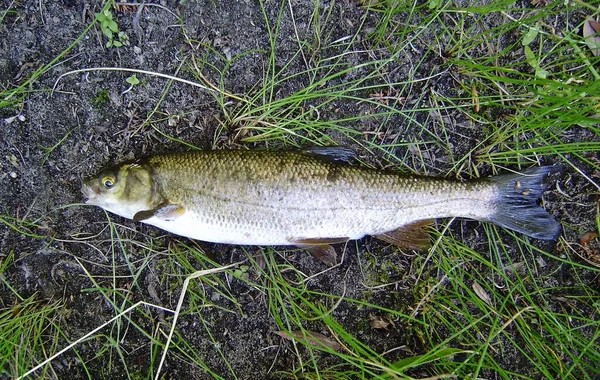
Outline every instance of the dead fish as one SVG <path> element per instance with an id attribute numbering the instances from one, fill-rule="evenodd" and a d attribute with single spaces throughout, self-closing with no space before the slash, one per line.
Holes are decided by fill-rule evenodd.
<path id="1" fill-rule="evenodd" d="M 430 177 L 406 176 L 390 171 L 377 170 L 349 163 L 353 156 L 352 151 L 344 148 L 315 148 L 299 151 L 239 150 L 195 151 L 156 155 L 107 168 L 96 175 L 83 180 L 82 191 L 88 204 L 95 205 L 120 216 L 149 224 L 179 235 L 209 242 L 248 245 L 294 245 L 307 248 L 331 264 L 336 252 L 328 245 L 371 235 L 404 248 L 423 249 L 430 243 L 425 228 L 435 218 L 460 217 L 493 223 L 538 239 L 553 240 L 560 234 L 561 225 L 536 202 L 548 186 L 546 179 L 560 169 L 556 166 L 532 167 L 519 174 L 508 174 L 465 182 Z"/>

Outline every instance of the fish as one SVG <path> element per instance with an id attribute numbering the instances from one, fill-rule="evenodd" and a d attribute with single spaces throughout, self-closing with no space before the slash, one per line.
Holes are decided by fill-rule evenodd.
<path id="1" fill-rule="evenodd" d="M 82 180 L 82 191 L 87 203 L 123 217 L 151 225 L 177 235 L 208 242 L 243 245 L 303 247 L 330 265 L 336 262 L 335 251 L 330 244 L 341 243 L 371 235 L 384 241 L 407 249 L 424 250 L 430 245 L 428 230 L 435 219 L 457 217 L 492 223 L 537 239 L 554 240 L 561 234 L 561 224 L 537 202 L 549 185 L 548 178 L 561 170 L 559 166 L 532 167 L 520 173 L 511 173 L 465 181 L 423 176 L 407 176 L 392 170 L 373 169 L 356 163 L 356 153 L 344 147 L 322 147 L 299 150 L 200 150 L 153 155 L 112 166 Z"/>

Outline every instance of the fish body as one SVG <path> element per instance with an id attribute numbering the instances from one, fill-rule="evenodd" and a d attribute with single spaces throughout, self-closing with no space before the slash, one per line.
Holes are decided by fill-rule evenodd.
<path id="1" fill-rule="evenodd" d="M 444 217 L 461 217 L 491 222 L 540 239 L 555 239 L 560 232 L 560 224 L 535 202 L 546 188 L 545 179 L 558 169 L 550 166 L 529 169 L 522 174 L 511 174 L 466 182 L 427 177 L 409 176 L 354 165 L 335 159 L 348 150 L 328 150 L 291 151 L 245 150 L 197 151 L 159 155 L 121 164 L 104 170 L 97 175 L 84 179 L 82 190 L 89 204 L 96 205 L 121 216 L 150 224 L 175 234 L 209 242 L 250 245 L 289 245 L 308 246 L 346 241 L 372 235 L 394 242 L 403 239 L 394 230 L 410 239 L 411 231 L 402 229 L 433 219 Z"/>

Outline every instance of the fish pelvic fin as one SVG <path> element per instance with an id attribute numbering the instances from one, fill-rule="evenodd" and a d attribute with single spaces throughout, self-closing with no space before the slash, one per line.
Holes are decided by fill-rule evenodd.
<path id="1" fill-rule="evenodd" d="M 302 246 L 298 246 L 304 249 L 311 254 L 311 255 L 327 265 L 327 266 L 331 267 L 337 264 L 337 254 L 335 249 L 330 245 L 316 245 Z"/>
<path id="2" fill-rule="evenodd" d="M 550 214 L 538 204 L 538 200 L 549 185 L 548 178 L 552 175 L 562 171 L 562 166 L 556 165 L 530 168 L 518 174 L 505 174 L 488 179 L 496 185 L 499 194 L 495 201 L 495 212 L 489 217 L 489 221 L 500 226 L 516 231 L 537 239 L 546 240 L 555 240 L 560 235 L 562 228 L 559 222 Z"/>
<path id="3" fill-rule="evenodd" d="M 429 235 L 426 228 L 432 225 L 434 221 L 429 219 L 418 221 L 404 225 L 394 230 L 379 234 L 373 236 L 379 239 L 403 249 L 409 249 L 417 251 L 426 251 L 431 245 Z"/>
<path id="4" fill-rule="evenodd" d="M 350 239 L 347 237 L 326 237 L 324 238 L 320 237 L 318 238 L 289 238 L 290 242 L 298 246 L 303 245 L 323 245 L 341 243 L 345 243 Z"/>
<path id="5" fill-rule="evenodd" d="M 347 242 L 350 238 L 346 237 L 339 237 L 323 238 L 291 238 L 290 241 L 297 246 L 306 250 L 313 256 L 329 266 L 334 266 L 337 262 L 337 254 L 334 248 L 330 244 Z"/>

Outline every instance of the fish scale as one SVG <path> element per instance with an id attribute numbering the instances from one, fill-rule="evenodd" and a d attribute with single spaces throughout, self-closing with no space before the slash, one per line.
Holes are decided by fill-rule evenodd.
<path id="1" fill-rule="evenodd" d="M 277 245 L 293 243 L 293 238 L 346 237 L 356 239 L 368 234 L 376 234 L 388 231 L 414 220 L 445 216 L 453 216 L 464 211 L 465 205 L 461 203 L 453 207 L 453 192 L 463 200 L 464 193 L 474 200 L 480 198 L 488 198 L 493 195 L 477 189 L 468 190 L 464 183 L 429 180 L 416 181 L 390 173 L 372 170 L 356 166 L 343 166 L 335 163 L 319 160 L 299 153 L 279 155 L 268 152 L 258 152 L 254 154 L 244 154 L 240 151 L 225 151 L 217 155 L 213 153 L 203 156 L 193 152 L 186 160 L 188 167 L 182 170 L 172 170 L 180 165 L 169 165 L 170 156 L 159 156 L 148 160 L 149 165 L 155 168 L 153 175 L 158 183 L 174 183 L 184 173 L 196 179 L 193 184 L 170 191 L 164 191 L 166 199 L 174 203 L 181 204 L 198 216 L 199 224 L 209 224 L 213 230 L 228 220 L 227 228 L 241 229 L 256 244 L 273 244 Z M 474 207 L 467 213 L 480 219 L 488 216 L 483 207 Z M 445 210 L 439 210 L 440 199 Z M 177 156 L 177 163 L 181 162 L 182 156 Z M 221 227 L 221 234 L 227 233 Z M 211 237 L 202 236 L 203 240 Z M 232 237 L 225 237 L 228 242 Z"/>

